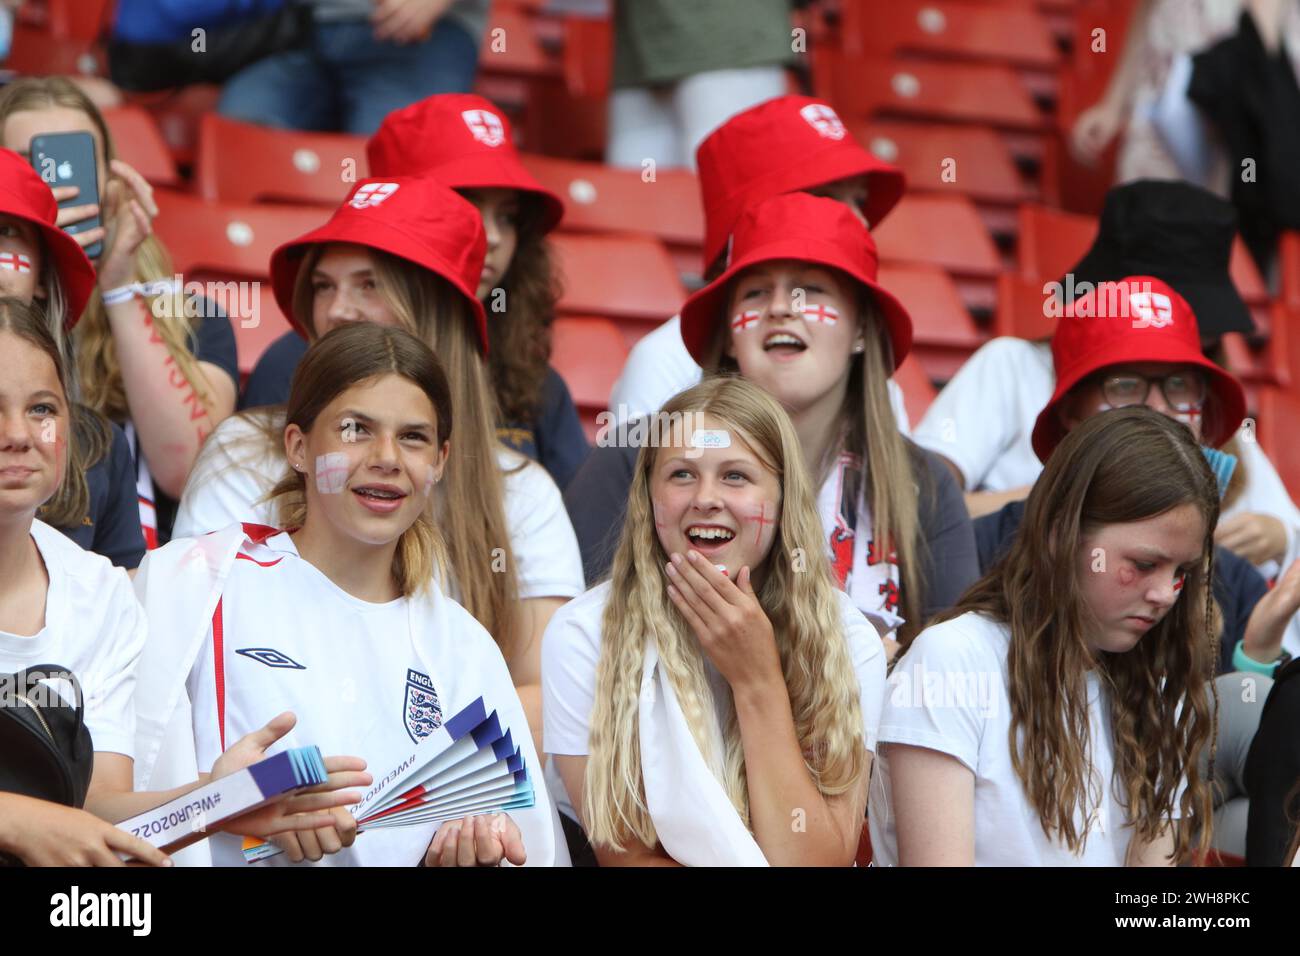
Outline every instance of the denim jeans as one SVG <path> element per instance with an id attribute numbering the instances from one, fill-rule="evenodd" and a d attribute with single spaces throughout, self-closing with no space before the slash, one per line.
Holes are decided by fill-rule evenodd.
<path id="1" fill-rule="evenodd" d="M 472 88 L 479 53 L 474 39 L 459 22 L 443 17 L 425 42 L 403 45 L 375 41 L 368 21 L 315 23 L 308 47 L 280 53 L 252 64 L 233 76 L 224 87 L 217 110 L 230 118 L 276 127 L 372 135 L 389 112 L 436 93 L 467 92 Z"/>

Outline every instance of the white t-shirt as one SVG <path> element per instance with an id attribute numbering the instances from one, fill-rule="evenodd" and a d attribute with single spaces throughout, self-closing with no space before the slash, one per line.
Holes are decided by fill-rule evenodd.
<path id="1" fill-rule="evenodd" d="M 147 638 L 147 621 L 125 572 L 100 555 L 85 550 L 45 523 L 34 519 L 31 533 L 50 578 L 45 605 L 45 626 L 35 635 L 16 635 L 0 630 L 0 673 L 16 673 L 38 664 L 55 664 L 70 670 L 82 686 L 85 724 L 92 736 L 94 751 L 134 756 L 135 714 L 133 699 L 136 664 Z M 50 685 L 62 695 L 62 681 Z"/>
<path id="2" fill-rule="evenodd" d="M 974 773 L 974 813 L 975 865 L 983 866 L 1124 865 L 1132 830 L 1110 784 L 1115 766 L 1108 696 L 1097 673 L 1088 676 L 1090 739 L 1096 798 L 1086 816 L 1076 812 L 1076 824 L 1082 832 L 1085 818 L 1091 821 L 1084 853 L 1076 857 L 1062 844 L 1048 840 L 1012 764 L 1009 742 L 1011 715 L 1007 673 L 1009 628 L 973 611 L 922 631 L 890 676 L 879 731 L 879 742 L 918 746 L 953 756 Z M 868 813 L 875 863 L 882 866 L 897 865 L 898 859 L 888 747 L 884 747 L 875 762 Z"/>
<path id="3" fill-rule="evenodd" d="M 915 443 L 952 461 L 962 471 L 966 491 L 1002 491 L 1033 484 L 1043 467 L 1032 447 L 1031 436 L 1037 417 L 1050 400 L 1056 384 L 1050 345 L 1011 337 L 998 337 L 982 345 L 967 360 L 931 404 L 912 436 Z"/>
<path id="4" fill-rule="evenodd" d="M 376 780 L 409 756 L 411 746 L 490 688 L 509 690 L 512 684 L 504 660 L 489 634 L 464 608 L 442 595 L 451 626 L 444 632 L 416 633 L 407 597 L 378 605 L 351 596 L 299 555 L 290 536 L 282 532 L 240 551 L 222 592 L 225 731 L 226 747 L 283 711 L 292 710 L 299 720 L 292 731 L 272 746 L 272 752 L 307 745 L 319 746 L 323 754 L 361 756 Z M 323 858 L 322 865 L 416 866 L 432 838 L 436 823 L 361 833 L 352 847 Z M 211 628 L 187 680 L 198 766 L 207 771 L 222 751 L 216 694 L 214 645 Z M 511 700 L 487 700 L 518 742 L 531 735 L 517 697 L 510 693 Z M 219 833 L 211 838 L 214 865 L 244 865 L 241 838 Z M 283 854 L 258 865 L 290 865 Z"/>
<path id="5" fill-rule="evenodd" d="M 657 412 L 671 397 L 701 381 L 702 371 L 682 343 L 680 316 L 675 315 L 641 338 L 632 348 L 621 374 L 612 389 L 609 408 L 618 423 Z M 887 383 L 891 403 L 902 435 L 910 435 L 910 426 L 901 388 L 891 378 Z"/>
<path id="6" fill-rule="evenodd" d="M 274 508 L 260 500 L 288 470 L 282 453 L 269 454 L 258 427 L 241 416 L 232 416 L 222 421 L 206 442 L 192 470 L 178 508 L 173 537 L 195 536 L 243 521 L 276 527 Z M 569 598 L 581 593 L 584 585 L 579 547 L 560 492 L 544 468 L 498 444 L 497 455 L 503 478 L 505 518 L 518 574 L 518 592 L 521 600 L 545 597 Z"/>
<path id="7" fill-rule="evenodd" d="M 595 693 L 597 669 L 600 654 L 602 619 L 612 583 L 605 581 L 559 609 L 550 621 L 543 637 L 542 663 L 544 751 L 549 754 L 588 755 L 588 734 Z M 867 749 L 874 752 L 885 684 L 884 648 L 877 632 L 843 592 L 837 592 L 850 654 L 859 685 L 864 737 Z M 577 817 L 551 760 L 548 764 L 548 789 L 561 810 L 576 821 Z M 715 687 L 725 680 L 706 659 L 706 668 Z"/>

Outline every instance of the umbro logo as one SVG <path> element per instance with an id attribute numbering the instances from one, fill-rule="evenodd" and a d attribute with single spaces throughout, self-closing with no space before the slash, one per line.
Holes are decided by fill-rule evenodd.
<path id="1" fill-rule="evenodd" d="M 236 653 L 274 668 L 295 669 L 305 669 L 305 666 L 300 664 L 281 652 L 270 648 L 245 648 L 236 650 Z"/>

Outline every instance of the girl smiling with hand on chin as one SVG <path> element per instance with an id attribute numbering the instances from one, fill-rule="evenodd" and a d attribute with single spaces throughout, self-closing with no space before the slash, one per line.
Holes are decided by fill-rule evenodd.
<path id="1" fill-rule="evenodd" d="M 544 639 L 545 744 L 601 865 L 849 865 L 857 853 L 884 678 L 884 647 L 869 623 L 834 583 L 820 543 L 821 530 L 795 430 L 775 400 L 743 379 L 718 377 L 702 382 L 668 402 L 663 411 L 684 417 L 666 447 L 642 447 L 611 579 L 565 606 L 554 617 Z"/>

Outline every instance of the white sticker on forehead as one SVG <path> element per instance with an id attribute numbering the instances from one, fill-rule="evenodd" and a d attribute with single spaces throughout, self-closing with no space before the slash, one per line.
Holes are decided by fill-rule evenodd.
<path id="1" fill-rule="evenodd" d="M 729 432 L 725 430 L 711 429 L 696 429 L 692 435 L 689 447 L 696 448 L 708 448 L 717 449 L 728 448 L 732 445 Z"/>
<path id="2" fill-rule="evenodd" d="M 22 253 L 9 252 L 5 253 L 0 253 L 0 269 L 4 269 L 21 273 L 30 273 L 32 270 L 32 263 L 30 258 Z"/>
<path id="3" fill-rule="evenodd" d="M 338 494 L 344 490 L 350 469 L 350 461 L 347 454 L 340 452 L 331 452 L 317 456 L 315 479 L 318 492 L 325 494 Z"/>

